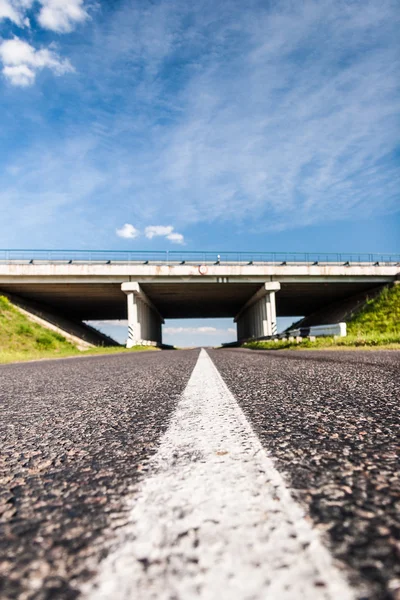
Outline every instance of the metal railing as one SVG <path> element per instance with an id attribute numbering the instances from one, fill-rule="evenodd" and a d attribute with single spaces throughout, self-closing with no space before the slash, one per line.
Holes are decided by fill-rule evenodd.
<path id="1" fill-rule="evenodd" d="M 363 253 L 300 253 L 278 252 L 245 252 L 191 251 L 148 251 L 84 250 L 58 250 L 2 249 L 0 253 L 0 263 L 4 264 L 17 263 L 29 264 L 52 263 L 99 263 L 103 264 L 126 263 L 166 265 L 186 264 L 191 265 L 211 264 L 232 265 L 265 265 L 321 265 L 366 265 L 387 266 L 400 265 L 400 254 L 392 253 L 381 254 Z"/>

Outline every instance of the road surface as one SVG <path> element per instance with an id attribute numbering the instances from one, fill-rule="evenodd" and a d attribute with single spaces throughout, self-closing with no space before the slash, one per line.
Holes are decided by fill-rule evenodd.
<path id="1" fill-rule="evenodd" d="M 398 352 L 253 352 L 242 350 L 193 350 L 94 357 L 3 366 L 0 370 L 2 464 L 0 494 L 0 597 L 10 599 L 187 598 L 364 598 L 380 600 L 400 598 L 400 492 L 398 462 L 399 418 L 398 398 L 400 361 Z"/>

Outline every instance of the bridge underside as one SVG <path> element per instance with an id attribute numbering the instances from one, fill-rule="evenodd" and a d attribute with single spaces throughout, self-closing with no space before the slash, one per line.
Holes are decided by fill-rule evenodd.
<path id="1" fill-rule="evenodd" d="M 63 316 L 82 321 L 128 319 L 131 344 L 144 342 L 157 343 L 161 342 L 161 324 L 165 319 L 180 318 L 206 318 L 229 317 L 236 320 L 239 339 L 269 336 L 276 331 L 276 316 L 309 316 L 331 305 L 343 302 L 354 296 L 366 293 L 398 279 L 400 263 L 394 261 L 361 263 L 348 260 L 343 263 L 296 262 L 254 263 L 254 257 L 245 264 L 231 262 L 225 264 L 219 260 L 200 264 L 183 260 L 169 264 L 169 260 L 155 263 L 149 259 L 141 263 L 116 262 L 112 260 L 76 262 L 77 257 L 71 255 L 68 260 L 57 260 L 37 261 L 31 257 L 29 261 L 12 260 L 0 261 L 0 290 L 40 304 Z"/>
<path id="2" fill-rule="evenodd" d="M 147 282 L 140 282 L 142 290 L 164 319 L 181 318 L 199 318 L 234 317 L 262 286 L 263 282 L 229 283 L 202 282 L 173 282 L 169 283 Z M 127 306 L 126 295 L 121 291 L 121 283 L 18 283 L 12 284 L 0 284 L 0 293 L 2 291 L 43 304 L 74 319 L 85 320 L 110 320 L 127 318 Z M 276 316 L 299 316 L 308 315 L 322 309 L 330 304 L 344 300 L 354 295 L 374 289 L 381 284 L 373 281 L 363 282 L 311 282 L 290 282 L 280 281 L 281 289 L 276 295 Z"/>

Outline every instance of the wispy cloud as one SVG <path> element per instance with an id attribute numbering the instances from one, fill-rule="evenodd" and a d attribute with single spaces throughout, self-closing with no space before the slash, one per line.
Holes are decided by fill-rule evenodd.
<path id="1" fill-rule="evenodd" d="M 259 228 L 283 228 L 334 219 L 352 218 L 362 210 L 368 215 L 394 210 L 398 199 L 395 186 L 399 184 L 398 162 L 389 156 L 396 148 L 398 137 L 396 119 L 399 109 L 398 63 L 392 18 L 399 21 L 388 2 L 382 10 L 370 4 L 365 12 L 357 2 L 350 5 L 308 2 L 263 13 L 246 16 L 241 27 L 241 53 L 235 52 L 228 61 L 225 53 L 192 77 L 185 93 L 185 113 L 166 142 L 162 157 L 164 178 L 177 198 L 190 197 L 191 219 L 249 219 Z"/>
<path id="2" fill-rule="evenodd" d="M 176 1 L 161 9 L 159 4 L 145 14 L 125 8 L 112 19 L 117 47 L 109 46 L 114 65 L 125 59 L 144 71 L 138 83 L 133 84 L 141 112 L 141 120 L 132 122 L 129 110 L 125 109 L 125 134 L 146 126 L 147 142 L 133 158 L 137 175 L 130 189 L 140 203 L 149 201 L 156 215 L 164 214 L 179 225 L 212 221 L 244 223 L 252 230 L 278 230 L 333 220 L 352 220 L 362 213 L 365 217 L 390 213 L 398 209 L 399 169 L 395 153 L 398 141 L 397 115 L 400 109 L 398 71 L 398 29 L 400 17 L 389 0 L 377 7 L 375 3 L 310 1 L 296 5 L 283 2 L 273 8 L 256 5 L 238 21 L 236 2 L 227 2 L 222 9 L 212 9 L 204 1 L 194 10 Z M 179 56 L 183 59 L 180 74 L 174 86 L 169 86 L 170 63 Z M 157 45 L 148 45 L 149 22 L 158 35 Z M 192 24 L 187 30 L 182 27 L 189 14 Z M 135 39 L 130 42 L 131 26 L 135 31 Z M 107 141 L 112 144 L 113 135 L 110 131 Z M 142 24 L 147 36 L 138 29 Z"/>
<path id="3" fill-rule="evenodd" d="M 198 223 L 229 224 L 230 233 L 278 230 L 337 220 L 354 220 L 394 213 L 399 205 L 400 176 L 398 154 L 400 97 L 398 71 L 400 13 L 392 0 L 356 2 L 322 0 L 301 2 L 253 3 L 245 9 L 235 0 L 215 4 L 202 0 L 196 4 L 174 0 L 144 5 L 128 2 L 102 5 L 101 18 L 92 20 L 88 33 L 67 54 L 77 73 L 63 90 L 61 78 L 54 81 L 65 103 L 60 120 L 46 123 L 54 171 L 36 163 L 39 142 L 31 135 L 31 146 L 7 167 L 20 169 L 18 179 L 7 172 L 2 181 L 2 196 L 33 207 L 32 216 L 41 211 L 40 193 L 46 191 L 46 197 L 64 198 L 59 207 L 44 213 L 48 223 L 57 223 L 67 201 L 70 209 L 72 230 L 99 231 L 106 245 L 130 213 L 137 228 L 143 231 L 148 223 L 174 223 L 176 227 L 162 236 L 172 242 L 182 243 L 180 231 Z M 6 66 L 14 68 L 14 81 L 28 83 L 32 66 L 26 62 Z M 13 8 L 13 23 L 27 15 L 17 4 L 0 0 L 0 15 Z M 91 148 L 76 159 L 64 149 L 89 139 Z M 31 110 L 42 136 L 45 117 L 40 105 Z M 88 184 L 82 193 L 79 177 Z M 74 5 L 86 12 L 83 2 Z M 80 20 L 68 19 L 71 26 Z M 45 6 L 43 1 L 35 15 Z"/>
<path id="4" fill-rule="evenodd" d="M 202 326 L 198 327 L 163 327 L 163 333 L 168 335 L 183 334 L 206 334 L 210 335 L 231 333 L 236 331 L 232 329 L 221 329 L 210 326 Z"/>

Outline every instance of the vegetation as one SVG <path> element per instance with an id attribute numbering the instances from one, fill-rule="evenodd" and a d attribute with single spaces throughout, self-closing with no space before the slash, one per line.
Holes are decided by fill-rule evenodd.
<path id="1" fill-rule="evenodd" d="M 377 297 L 367 301 L 365 305 L 356 313 L 352 317 L 347 325 L 348 334 L 355 336 L 364 336 L 372 333 L 393 336 L 400 336 L 400 285 L 395 285 L 391 287 L 385 287 Z"/>
<path id="2" fill-rule="evenodd" d="M 341 338 L 326 337 L 322 338 L 317 338 L 315 342 L 305 339 L 301 342 L 280 340 L 276 342 L 270 341 L 248 342 L 243 346 L 254 349 L 269 349 L 273 350 L 282 349 L 340 349 L 363 348 L 374 348 L 378 347 L 388 349 L 400 349 L 400 334 L 388 335 L 371 334 L 362 336 L 348 336 Z"/>
<path id="3" fill-rule="evenodd" d="M 358 312 L 353 315 L 347 324 L 348 336 L 340 338 L 329 337 L 325 338 L 317 338 L 315 342 L 305 339 L 299 343 L 292 341 L 277 341 L 247 342 L 244 347 L 255 349 L 315 349 L 328 348 L 332 349 L 349 348 L 371 348 L 378 347 L 390 349 L 400 349 L 400 285 L 395 285 L 391 287 L 385 287 L 379 295 L 368 301 Z"/>
<path id="4" fill-rule="evenodd" d="M 47 358 L 59 358 L 68 356 L 105 354 L 143 350 L 156 350 L 152 347 L 137 346 L 128 350 L 122 347 L 96 347 L 81 351 L 59 333 L 46 328 L 29 320 L 25 315 L 18 311 L 6 297 L 0 295 L 0 363 L 4 363 Z"/>

